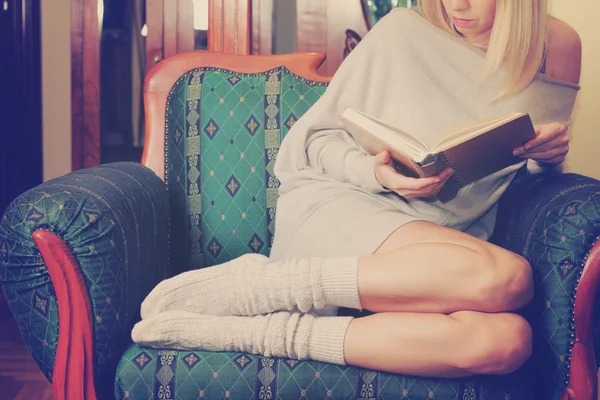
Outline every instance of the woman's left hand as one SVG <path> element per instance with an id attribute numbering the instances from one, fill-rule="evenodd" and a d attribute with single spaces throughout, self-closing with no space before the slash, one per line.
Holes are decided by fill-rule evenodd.
<path id="1" fill-rule="evenodd" d="M 525 144 L 524 146 L 514 149 L 513 154 L 519 157 L 532 159 L 541 163 L 553 165 L 559 164 L 563 162 L 569 150 L 569 139 L 567 134 L 567 130 L 563 124 L 554 121 L 554 123 L 535 125 L 534 128 L 536 133 L 536 137 Z"/>

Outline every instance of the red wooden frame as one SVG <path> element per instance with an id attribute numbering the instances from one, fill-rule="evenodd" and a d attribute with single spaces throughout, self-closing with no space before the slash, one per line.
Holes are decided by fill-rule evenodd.
<path id="1" fill-rule="evenodd" d="M 593 323 L 595 300 L 600 283 L 600 240 L 598 240 L 590 252 L 584 264 L 584 270 L 578 285 L 575 302 L 574 319 L 575 326 L 574 343 L 571 354 L 570 374 L 567 387 L 560 400 L 596 400 L 598 396 L 598 380 L 593 337 Z"/>
<path id="2" fill-rule="evenodd" d="M 273 68 L 284 65 L 292 72 L 307 79 L 319 82 L 329 82 L 330 78 L 320 75 L 317 70 L 324 60 L 325 55 L 314 53 L 302 53 L 279 55 L 243 55 L 227 54 L 205 51 L 198 51 L 176 55 L 155 66 L 146 77 L 144 88 L 144 104 L 146 115 L 145 145 L 142 159 L 142 163 L 150 168 L 160 177 L 164 180 L 164 136 L 166 103 L 169 92 L 177 80 L 186 72 L 199 67 L 218 67 L 244 73 L 254 73 L 266 71 Z"/>
<path id="3" fill-rule="evenodd" d="M 67 246 L 58 236 L 51 232 L 43 230 L 38 230 L 33 233 L 33 239 L 41 254 L 49 273 L 56 295 L 59 317 L 59 334 L 52 381 L 54 400 L 96 400 L 96 395 L 94 381 L 93 358 L 93 343 L 92 324 L 93 318 L 88 291 L 79 266 L 74 256 Z"/>

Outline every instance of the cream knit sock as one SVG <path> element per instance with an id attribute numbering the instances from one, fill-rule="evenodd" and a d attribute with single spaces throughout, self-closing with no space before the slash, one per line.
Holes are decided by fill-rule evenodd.
<path id="1" fill-rule="evenodd" d="M 186 311 L 173 310 L 157 314 L 136 324 L 131 335 L 134 342 L 145 346 L 183 350 L 228 351 L 242 352 L 267 356 L 302 360 L 309 359 L 341 365 L 345 364 L 344 353 L 344 343 L 345 335 L 352 317 L 316 317 L 311 314 L 281 312 L 249 317 L 221 316 L 206 316 Z"/>
<path id="2" fill-rule="evenodd" d="M 308 312 L 312 309 L 322 309 L 327 305 L 361 309 L 357 280 L 358 270 L 358 257 L 320 259 L 296 259 L 272 263 L 265 255 L 247 254 L 231 261 L 217 266 L 185 272 L 158 284 L 146 298 L 141 307 L 141 319 L 169 310 L 184 310 L 204 315 L 241 316 L 259 315 L 277 311 L 294 311 Z"/>

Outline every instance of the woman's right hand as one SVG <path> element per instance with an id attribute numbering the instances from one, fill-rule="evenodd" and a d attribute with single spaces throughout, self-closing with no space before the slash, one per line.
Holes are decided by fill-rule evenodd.
<path id="1" fill-rule="evenodd" d="M 394 168 L 389 151 L 385 150 L 375 156 L 375 176 L 380 185 L 394 192 L 407 199 L 416 198 L 424 198 L 436 196 L 441 191 L 448 180 L 454 172 L 450 167 L 441 172 L 440 175 L 426 178 L 416 178 L 408 177 L 400 173 Z"/>

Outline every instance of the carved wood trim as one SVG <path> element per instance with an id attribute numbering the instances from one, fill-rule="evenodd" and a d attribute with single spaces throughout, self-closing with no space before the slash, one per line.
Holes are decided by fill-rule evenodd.
<path id="1" fill-rule="evenodd" d="M 72 170 L 94 166 L 100 163 L 100 34 L 97 8 L 98 4 L 96 0 L 72 0 L 71 9 L 71 34 L 72 38 L 71 49 L 72 75 Z"/>

